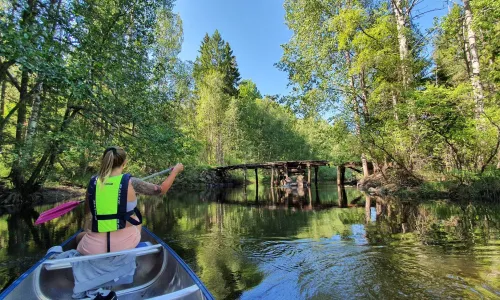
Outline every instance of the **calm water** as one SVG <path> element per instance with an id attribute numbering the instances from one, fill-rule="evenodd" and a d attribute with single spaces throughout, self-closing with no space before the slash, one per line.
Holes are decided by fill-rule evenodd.
<path id="1" fill-rule="evenodd" d="M 217 299 L 342 299 L 363 298 L 384 299 L 407 298 L 478 298 L 491 299 L 500 298 L 500 206 L 480 205 L 459 205 L 438 201 L 415 204 L 388 199 L 369 198 L 352 189 L 340 190 L 334 185 L 320 185 L 318 190 L 281 190 L 272 192 L 262 185 L 257 196 L 253 185 L 243 189 L 231 189 L 199 192 L 173 193 L 166 198 L 141 198 L 139 206 L 145 217 L 146 226 L 170 244 L 193 269 Z M 20 213 L 0 211 L 0 288 L 4 288 L 40 258 L 50 246 L 60 243 L 82 226 L 84 210 L 80 209 L 38 228 L 32 225 L 39 212 L 49 209 L 51 205 Z"/>

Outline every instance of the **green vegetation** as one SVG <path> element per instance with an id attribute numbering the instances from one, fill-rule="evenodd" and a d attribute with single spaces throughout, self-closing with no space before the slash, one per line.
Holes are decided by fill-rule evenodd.
<path id="1" fill-rule="evenodd" d="M 464 6 L 452 5 L 448 15 L 436 22 L 431 34 L 421 33 L 413 23 L 415 1 L 285 0 L 285 22 L 293 32 L 291 41 L 283 46 L 284 54 L 277 67 L 289 73 L 294 92 L 290 95 L 263 96 L 251 80 L 240 78 L 236 55 L 218 31 L 203 38 L 196 62 L 181 61 L 178 56 L 182 43 L 182 19 L 172 11 L 173 0 L 130 3 L 122 0 L 107 0 L 95 2 L 19 1 L 2 0 L 0 15 L 0 174 L 5 180 L 3 186 L 21 193 L 24 199 L 48 182 L 85 184 L 87 178 L 95 172 L 102 149 L 113 144 L 124 146 L 130 156 L 129 172 L 140 175 L 163 169 L 179 161 L 199 172 L 209 166 L 278 160 L 325 159 L 337 163 L 366 159 L 374 162 L 376 171 L 383 172 L 392 165 L 404 171 L 404 176 L 427 180 L 452 179 L 471 187 L 474 178 L 491 188 L 488 179 L 481 179 L 487 170 L 499 167 L 500 126 L 499 95 L 499 36 L 500 0 L 464 2 Z M 425 57 L 424 50 L 429 45 L 435 46 L 432 58 Z M 193 182 L 197 172 L 192 171 L 185 182 Z M 498 195 L 498 190 L 488 190 L 487 195 Z M 466 179 L 454 174 L 470 174 Z M 323 116 L 334 114 L 327 122 Z"/>
<path id="2" fill-rule="evenodd" d="M 350 130 L 343 123 L 332 126 L 318 118 L 300 118 L 275 98 L 261 95 L 253 81 L 241 81 L 235 57 L 228 42 L 224 41 L 219 32 L 206 36 L 201 43 L 200 54 L 195 63 L 179 61 L 178 56 L 182 42 L 182 21 L 172 10 L 172 1 L 159 1 L 132 3 L 125 1 L 102 1 L 90 4 L 76 1 L 58 2 L 42 1 L 2 1 L 0 16 L 0 60 L 1 112 L 0 169 L 6 187 L 22 193 L 24 199 L 48 182 L 84 185 L 91 174 L 96 172 L 102 149 L 113 144 L 124 146 L 130 156 L 129 172 L 139 175 L 163 169 L 179 161 L 184 162 L 193 172 L 186 172 L 185 182 L 192 182 L 197 173 L 210 166 L 234 163 L 289 159 L 332 159 L 337 155 L 331 146 L 341 143 Z"/>
<path id="3" fill-rule="evenodd" d="M 287 0 L 285 4 L 286 22 L 294 34 L 290 42 L 284 46 L 284 54 L 278 67 L 288 72 L 297 92 L 294 106 L 307 109 L 308 114 L 316 114 L 333 105 L 337 108 L 336 122 L 342 119 L 356 136 L 360 146 L 349 146 L 359 157 L 365 154 L 383 174 L 391 164 L 404 171 L 403 176 L 427 180 L 446 179 L 470 186 L 471 180 L 487 170 L 499 167 L 500 123 L 498 73 L 500 69 L 498 57 L 500 1 L 463 1 L 463 6 L 453 4 L 447 16 L 437 21 L 430 32 L 421 33 L 414 23 L 416 1 L 393 0 L 389 1 Z M 424 50 L 427 45 L 434 46 L 432 58 L 426 58 Z M 458 178 L 457 174 L 468 174 L 468 178 Z"/>

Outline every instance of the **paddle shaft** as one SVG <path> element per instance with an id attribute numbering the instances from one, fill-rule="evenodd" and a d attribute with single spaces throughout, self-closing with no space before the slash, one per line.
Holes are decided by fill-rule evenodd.
<path id="1" fill-rule="evenodd" d="M 165 170 L 158 172 L 142 178 L 140 179 L 144 181 L 152 178 L 158 176 L 163 175 L 173 170 L 173 167 L 172 167 L 170 168 L 169 168 Z"/>

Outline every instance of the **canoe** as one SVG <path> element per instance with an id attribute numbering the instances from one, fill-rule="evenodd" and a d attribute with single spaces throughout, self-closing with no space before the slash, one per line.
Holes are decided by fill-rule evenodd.
<path id="1" fill-rule="evenodd" d="M 136 257 L 137 268 L 132 283 L 115 286 L 111 288 L 116 294 L 118 299 L 181 299 L 192 300 L 203 299 L 212 300 L 213 297 L 189 266 L 164 242 L 143 226 L 141 242 L 137 248 L 118 252 L 58 259 L 50 259 L 54 252 L 49 253 L 22 275 L 0 294 L 0 299 L 72 299 L 74 280 L 70 263 L 78 261 L 88 261 L 105 257 L 134 253 Z M 76 237 L 77 233 L 62 244 L 63 251 L 76 249 Z"/>

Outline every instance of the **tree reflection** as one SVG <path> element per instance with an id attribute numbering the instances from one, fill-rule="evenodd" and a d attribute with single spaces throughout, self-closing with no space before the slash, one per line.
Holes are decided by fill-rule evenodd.
<path id="1" fill-rule="evenodd" d="M 237 189 L 227 189 L 223 191 L 177 192 L 165 198 L 141 198 L 137 204 L 143 213 L 145 225 L 168 243 L 193 269 L 217 299 L 232 299 L 240 297 L 245 291 L 254 290 L 268 279 L 270 266 L 280 272 L 296 272 L 301 275 L 293 279 L 300 288 L 311 288 L 311 276 L 328 283 L 331 290 L 343 277 L 353 280 L 352 286 L 336 286 L 356 292 L 362 287 L 354 282 L 362 282 L 364 286 L 395 284 L 392 288 L 385 287 L 385 298 L 398 297 L 397 290 L 412 295 L 420 291 L 417 287 L 425 280 L 427 286 L 436 289 L 446 286 L 445 281 L 435 281 L 436 278 L 443 278 L 459 269 L 466 273 L 475 288 L 485 290 L 480 283 L 485 282 L 491 287 L 500 289 L 494 279 L 500 274 L 500 263 L 492 261 L 500 256 L 490 242 L 497 240 L 500 229 L 500 207 L 468 204 L 460 205 L 442 201 L 422 203 L 407 202 L 396 199 L 371 197 L 349 189 L 336 186 L 306 189 L 267 189 L 261 186 L 258 192 L 249 185 L 246 193 Z M 53 206 L 45 206 L 0 217 L 0 262 L 23 260 L 23 263 L 8 264 L 0 273 L 0 286 L 4 286 L 17 277 L 45 253 L 47 248 L 60 243 L 83 225 L 83 207 L 39 227 L 32 225 L 39 213 Z M 441 255 L 438 251 L 466 251 L 470 261 Z M 340 278 L 336 268 L 325 269 L 323 263 L 336 264 L 337 268 L 345 264 L 351 267 Z M 471 297 L 461 291 L 453 295 L 458 298 Z M 257 205 L 253 200 L 254 192 L 260 197 Z M 432 294 L 420 293 L 421 298 L 431 298 Z M 483 256 L 475 255 L 474 251 L 490 254 Z M 428 244 L 442 247 L 421 247 Z M 364 247 L 381 244 L 385 247 Z M 467 266 L 469 262 L 475 263 L 474 267 Z M 421 269 L 429 270 L 422 274 Z"/>
<path id="2" fill-rule="evenodd" d="M 5 287 L 18 277 L 45 254 L 45 251 L 52 246 L 60 244 L 71 235 L 75 233 L 83 224 L 83 207 L 76 209 L 71 213 L 39 226 L 33 224 L 38 217 L 40 212 L 44 211 L 53 207 L 53 205 L 45 205 L 32 208 L 19 207 L 10 209 L 8 214 L 0 215 L 0 261 L 2 268 L 0 271 L 0 286 Z"/>
<path id="3" fill-rule="evenodd" d="M 322 210 L 320 214 L 310 214 L 307 208 L 314 204 L 309 190 L 304 189 L 302 195 L 300 191 L 271 189 L 258 205 L 247 206 L 243 198 L 228 189 L 224 202 L 198 201 L 202 198 L 214 200 L 218 198 L 204 192 L 188 195 L 171 195 L 153 210 L 145 214 L 148 227 L 165 240 L 188 262 L 217 299 L 233 299 L 257 285 L 265 278 L 258 266 L 264 261 L 257 257 L 253 257 L 252 253 L 265 253 L 268 246 L 265 241 L 285 238 L 329 238 L 335 235 L 341 235 L 347 238 L 352 234 L 350 224 L 363 223 L 363 209 L 331 210 Z M 171 228 L 164 227 L 165 217 L 157 217 L 168 204 L 170 216 L 176 219 Z M 241 199 L 238 205 L 234 199 Z M 142 202 L 149 203 L 154 198 Z M 270 193 L 274 193 L 274 202 Z M 283 209 L 289 205 L 290 209 Z"/>
<path id="4" fill-rule="evenodd" d="M 500 230 L 500 207 L 482 204 L 456 204 L 445 201 L 436 201 L 421 203 L 410 201 L 402 201 L 394 197 L 384 198 L 366 196 L 365 205 L 365 217 L 367 225 L 368 238 L 372 244 L 388 243 L 394 240 L 401 239 L 403 234 L 413 234 L 422 244 L 448 245 L 454 242 L 471 245 L 479 243 L 486 243 Z M 370 224 L 370 207 L 375 201 L 376 222 Z"/>

